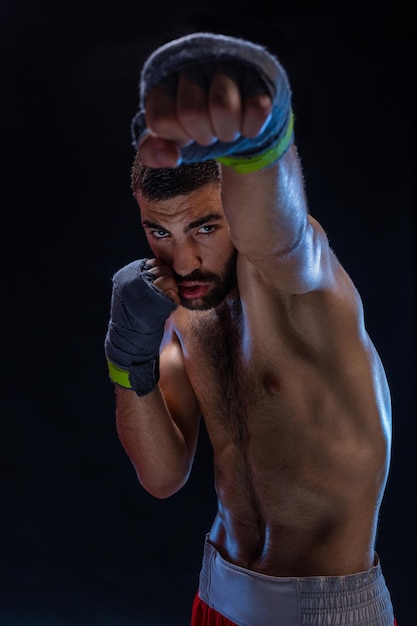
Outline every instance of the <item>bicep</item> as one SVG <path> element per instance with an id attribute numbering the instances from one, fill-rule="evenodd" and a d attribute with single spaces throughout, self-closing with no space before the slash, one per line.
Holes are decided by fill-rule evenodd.
<path id="1" fill-rule="evenodd" d="M 185 370 L 182 352 L 178 340 L 174 339 L 164 345 L 160 354 L 160 379 L 159 384 L 169 411 L 173 420 L 181 431 L 189 447 L 195 448 L 197 441 L 200 419 L 200 414 L 198 402 Z"/>

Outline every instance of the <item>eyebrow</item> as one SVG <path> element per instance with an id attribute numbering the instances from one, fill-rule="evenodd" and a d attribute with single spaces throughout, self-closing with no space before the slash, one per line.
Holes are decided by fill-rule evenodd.
<path id="1" fill-rule="evenodd" d="M 202 225 L 212 221 L 222 220 L 226 219 L 223 214 L 208 214 L 210 215 L 203 216 L 191 222 L 184 227 L 184 232 L 187 232 Z M 155 222 L 146 219 L 142 221 L 142 226 L 144 226 L 158 230 L 162 230 L 166 231 L 167 229 L 161 225 Z"/>

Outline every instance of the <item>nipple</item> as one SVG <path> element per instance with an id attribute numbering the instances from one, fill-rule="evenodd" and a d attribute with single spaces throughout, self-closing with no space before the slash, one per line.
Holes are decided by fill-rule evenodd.
<path id="1" fill-rule="evenodd" d="M 273 394 L 278 394 L 281 390 L 281 386 L 279 378 L 271 372 L 267 372 L 263 378 L 263 384 L 268 393 Z"/>

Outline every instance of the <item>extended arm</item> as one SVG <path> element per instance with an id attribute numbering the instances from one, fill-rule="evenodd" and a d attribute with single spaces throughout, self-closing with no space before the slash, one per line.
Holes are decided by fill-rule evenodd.
<path id="1" fill-rule="evenodd" d="M 142 98 L 143 108 L 134 125 L 135 137 L 141 158 L 150 167 L 172 167 L 182 160 L 187 162 L 216 158 L 223 166 L 223 203 L 234 245 L 240 253 L 272 278 L 277 288 L 290 293 L 301 293 L 318 287 L 328 278 L 320 273 L 328 261 L 321 256 L 321 247 L 327 248 L 327 239 L 314 220 L 309 219 L 300 162 L 293 141 L 293 120 L 289 85 L 285 71 L 276 59 L 265 50 L 248 42 L 215 35 L 200 34 L 175 41 L 155 53 L 146 64 L 142 77 Z M 271 259 L 275 263 L 275 272 L 271 272 Z M 321 266 L 316 262 L 320 258 L 326 262 Z"/>

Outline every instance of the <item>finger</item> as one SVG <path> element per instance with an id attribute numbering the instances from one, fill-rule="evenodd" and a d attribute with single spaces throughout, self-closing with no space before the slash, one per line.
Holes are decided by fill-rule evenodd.
<path id="1" fill-rule="evenodd" d="M 222 141 L 228 142 L 236 140 L 239 136 L 241 131 L 242 111 L 240 91 L 235 81 L 225 74 L 219 71 L 214 74 L 209 93 L 209 108 L 212 126 L 217 137 Z"/>
<path id="2" fill-rule="evenodd" d="M 206 91 L 202 85 L 192 81 L 186 74 L 181 73 L 179 77 L 177 89 L 177 114 L 179 122 L 189 136 L 197 143 L 201 145 L 210 145 L 215 139 L 215 134 L 212 127 L 208 107 Z"/>
<path id="3" fill-rule="evenodd" d="M 164 277 L 173 281 L 173 284 L 175 284 L 175 280 L 173 277 L 173 273 L 172 268 L 167 265 L 160 259 L 154 259 L 154 265 L 149 269 L 155 277 Z"/>
<path id="4" fill-rule="evenodd" d="M 179 305 L 180 302 L 178 294 L 178 289 L 175 282 L 172 278 L 167 278 L 166 276 L 162 276 L 157 278 L 153 282 L 153 284 L 164 293 L 171 299 Z"/>
<path id="5" fill-rule="evenodd" d="M 157 257 L 153 257 L 155 258 L 150 258 L 146 260 L 146 266 L 145 268 L 147 271 L 155 270 L 158 272 L 161 270 L 158 268 L 161 268 L 165 265 L 163 261 L 159 258 Z M 152 272 L 156 275 L 158 274 L 154 271 Z"/>
<path id="6" fill-rule="evenodd" d="M 160 258 L 147 259 L 146 266 L 147 270 L 156 278 L 162 277 L 172 282 L 172 285 L 176 286 L 176 284 L 172 268 L 168 265 Z"/>
<path id="7" fill-rule="evenodd" d="M 244 101 L 242 122 L 241 127 L 241 132 L 244 137 L 255 137 L 259 135 L 269 118 L 272 108 L 271 98 L 265 94 L 259 94 L 248 98 Z"/>
<path id="8" fill-rule="evenodd" d="M 185 145 L 190 141 L 190 137 L 181 125 L 177 116 L 175 99 L 166 89 L 157 84 L 150 92 L 146 99 L 145 106 L 146 125 L 151 132 L 159 137 L 173 141 L 180 145 Z"/>
<path id="9" fill-rule="evenodd" d="M 175 142 L 158 137 L 151 134 L 148 134 L 139 145 L 138 152 L 139 158 L 144 165 L 153 168 L 172 168 L 176 167 L 180 164 L 181 160 L 180 150 L 178 146 Z"/>
<path id="10" fill-rule="evenodd" d="M 143 268 L 146 271 L 150 271 L 152 268 L 157 266 L 158 264 L 158 259 L 156 258 L 147 258 Z"/>
<path id="11" fill-rule="evenodd" d="M 166 295 L 178 305 L 180 305 L 180 299 L 178 294 L 178 290 L 173 288 L 169 288 L 164 290 L 165 295 Z"/>

